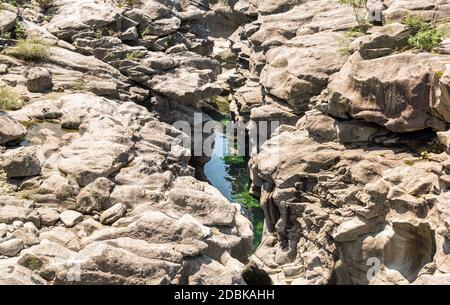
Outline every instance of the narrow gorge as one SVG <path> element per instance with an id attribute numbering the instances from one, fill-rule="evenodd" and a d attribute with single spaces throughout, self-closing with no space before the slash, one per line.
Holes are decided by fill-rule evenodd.
<path id="1" fill-rule="evenodd" d="M 450 284 L 450 1 L 446 0 L 100 0 L 12 0 L 0 2 L 0 284 L 139 284 L 214 285 L 277 284 L 286 285 L 371 284 Z"/>

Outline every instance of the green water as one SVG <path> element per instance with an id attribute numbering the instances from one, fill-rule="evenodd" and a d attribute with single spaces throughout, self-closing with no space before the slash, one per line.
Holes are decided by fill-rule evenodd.
<path id="1" fill-rule="evenodd" d="M 205 166 L 204 171 L 210 183 L 218 189 L 229 201 L 239 203 L 243 208 L 244 214 L 252 221 L 254 229 L 254 236 L 253 245 L 255 250 L 260 243 L 262 235 L 264 220 L 264 213 L 257 198 L 253 197 L 249 192 L 248 182 L 249 178 L 247 167 L 247 161 L 245 157 L 239 156 L 232 156 L 229 152 L 234 145 L 226 135 L 222 133 L 215 133 L 215 144 L 211 160 Z"/>

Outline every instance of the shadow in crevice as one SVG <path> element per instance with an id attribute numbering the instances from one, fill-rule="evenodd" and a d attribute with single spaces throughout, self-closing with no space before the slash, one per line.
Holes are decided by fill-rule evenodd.
<path id="1" fill-rule="evenodd" d="M 389 241 L 385 249 L 384 259 L 384 263 L 386 267 L 392 270 L 396 270 L 402 274 L 402 276 L 410 282 L 414 281 L 423 267 L 430 262 L 432 262 L 436 252 L 435 235 L 433 230 L 431 230 L 428 224 L 421 224 L 417 226 L 407 223 L 394 223 L 393 227 L 395 234 Z"/>

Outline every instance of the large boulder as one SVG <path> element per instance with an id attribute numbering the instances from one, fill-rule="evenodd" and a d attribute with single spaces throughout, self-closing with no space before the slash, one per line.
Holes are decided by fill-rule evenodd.
<path id="1" fill-rule="evenodd" d="M 437 75 L 445 70 L 445 64 L 449 62 L 449 58 L 423 53 L 417 54 L 408 52 L 370 60 L 363 60 L 356 52 L 337 75 L 333 79 L 328 87 L 331 96 L 328 108 L 331 114 L 342 117 L 341 113 L 346 113 L 351 117 L 377 123 L 394 132 L 408 132 L 425 129 L 430 127 L 439 130 L 445 130 L 447 122 L 439 114 L 440 109 L 436 109 L 438 113 L 433 111 L 433 103 L 436 92 Z M 448 104 L 445 95 L 439 105 Z"/>
<path id="2" fill-rule="evenodd" d="M 2 3 L 2 6 L 0 10 L 0 33 L 7 33 L 12 30 L 15 24 L 17 17 L 18 9 L 13 6 L 7 3 Z"/>
<path id="3" fill-rule="evenodd" d="M 6 143 L 17 140 L 23 137 L 28 133 L 25 127 L 6 113 L 0 112 L 0 145 L 6 144 Z"/>
<path id="4" fill-rule="evenodd" d="M 119 16 L 118 9 L 113 6 L 108 2 L 102 2 L 94 0 L 83 0 L 75 2 L 71 1 L 64 0 L 55 2 L 53 8 L 54 12 L 53 16 L 47 26 L 49 32 L 62 39 L 69 39 L 81 30 L 92 28 L 100 28 L 114 24 L 119 21 Z"/>
<path id="5" fill-rule="evenodd" d="M 27 89 L 31 92 L 45 92 L 51 90 L 53 86 L 52 77 L 48 70 L 44 68 L 38 67 L 34 67 L 36 68 L 33 68 L 28 71 L 27 82 Z"/>
<path id="6" fill-rule="evenodd" d="M 0 155 L 0 161 L 1 167 L 6 173 L 9 178 L 20 177 L 26 177 L 39 175 L 41 172 L 41 163 L 36 154 L 35 150 L 31 148 L 24 147 L 15 149 L 7 150 L 4 154 Z"/>

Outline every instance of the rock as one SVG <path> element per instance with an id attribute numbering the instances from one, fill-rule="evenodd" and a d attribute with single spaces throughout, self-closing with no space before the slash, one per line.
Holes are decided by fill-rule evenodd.
<path id="1" fill-rule="evenodd" d="M 167 194 L 168 201 L 173 209 L 181 211 L 180 216 L 185 213 L 183 212 L 187 207 L 190 212 L 190 214 L 197 218 L 205 225 L 217 225 L 230 226 L 234 220 L 235 212 L 234 207 L 228 203 L 226 199 L 215 189 L 209 186 L 208 184 L 199 182 L 191 177 L 179 177 L 175 182 L 173 187 Z"/>
<path id="2" fill-rule="evenodd" d="M 20 257 L 6 263 L 0 258 L 0 265 L 11 266 L 25 275 L 31 274 L 36 277 L 36 283 L 61 284 L 244 284 L 241 272 L 251 250 L 253 234 L 250 221 L 243 216 L 239 205 L 231 203 L 212 186 L 195 179 L 187 148 L 182 147 L 180 139 L 187 136 L 166 122 L 179 118 L 192 120 L 194 113 L 201 111 L 211 97 L 221 93 L 227 76 L 216 82 L 222 71 L 220 62 L 212 59 L 213 41 L 209 39 L 203 10 L 170 1 L 137 1 L 133 8 L 119 8 L 111 1 L 82 0 L 75 4 L 57 0 L 50 10 L 35 11 L 34 5 L 18 8 L 27 37 L 39 39 L 49 45 L 48 58 L 32 66 L 26 78 L 28 66 L 22 61 L 0 55 L 0 63 L 7 66 L 4 77 L 25 100 L 22 110 L 8 112 L 8 116 L 29 126 L 29 137 L 20 143 L 39 160 L 40 170 L 36 177 L 26 176 L 13 179 L 0 175 L 0 190 L 11 192 L 11 196 L 0 196 L 0 221 L 6 224 L 6 231 L 1 238 L 22 240 L 26 249 L 20 252 Z M 227 3 L 212 4 L 219 9 L 225 8 L 233 21 L 226 25 L 229 31 L 245 18 Z M 231 62 L 237 60 L 228 46 L 219 57 Z M 8 146 L 0 149 L 2 157 L 17 150 Z M 137 104 L 148 100 L 152 95 L 151 111 Z M 44 86 L 41 81 L 44 76 L 50 76 L 52 86 Z M 243 79 L 230 72 L 236 83 Z M 17 283 L 28 282 L 15 275 Z M 73 278 L 74 267 L 78 273 L 79 279 Z M 82 218 L 82 213 L 94 215 Z"/>
<path id="3" fill-rule="evenodd" d="M 39 240 L 43 241 L 44 240 L 48 240 L 59 244 L 71 250 L 76 251 L 80 251 L 80 243 L 78 239 L 77 235 L 68 229 L 59 227 L 56 227 L 49 231 L 39 233 Z"/>
<path id="4" fill-rule="evenodd" d="M 57 243 L 47 240 L 43 240 L 38 244 L 22 251 L 17 263 L 20 266 L 22 266 L 38 274 L 47 280 L 52 280 L 55 276 L 58 266 L 67 264 L 68 266 L 72 266 L 69 260 L 75 256 L 76 252 L 72 251 Z"/>
<path id="5" fill-rule="evenodd" d="M 366 234 L 370 232 L 370 228 L 367 223 L 358 218 L 355 218 L 343 223 L 337 227 L 336 232 L 332 236 L 336 241 L 340 242 L 344 242 L 348 241 L 355 240 L 360 236 Z"/>
<path id="6" fill-rule="evenodd" d="M 365 35 L 355 40 L 350 47 L 351 51 L 359 51 L 362 57 L 366 59 L 372 59 L 392 54 L 396 50 L 407 47 L 409 38 L 411 34 L 411 29 L 404 25 L 399 23 L 394 23 L 381 27 L 377 27 L 369 31 L 369 35 Z"/>
<path id="7" fill-rule="evenodd" d="M 87 284 L 104 284 L 108 283 L 123 284 L 169 284 L 171 279 L 174 278 L 180 267 L 180 263 L 174 263 L 169 260 L 155 259 L 151 257 L 146 257 L 145 253 L 135 253 L 136 249 L 125 249 L 116 244 L 94 243 L 81 250 L 75 258 L 79 272 L 79 280 Z M 70 283 L 75 283 L 78 279 L 68 276 L 71 273 L 70 266 L 63 266 L 62 270 L 58 270 L 56 277 L 55 284 Z M 114 268 L 108 272 L 97 271 L 104 270 L 104 266 L 108 266 L 110 261 L 114 261 Z"/>
<path id="8" fill-rule="evenodd" d="M 131 27 L 119 35 L 119 38 L 123 41 L 134 41 L 138 39 L 138 31 L 136 27 Z"/>
<path id="9" fill-rule="evenodd" d="M 0 74 L 6 74 L 8 70 L 8 65 L 4 64 L 0 64 Z"/>
<path id="10" fill-rule="evenodd" d="M 52 77 L 48 70 L 38 67 L 34 67 L 36 68 L 33 68 L 28 71 L 27 82 L 27 89 L 31 92 L 45 92 L 51 90 L 53 86 Z"/>
<path id="11" fill-rule="evenodd" d="M 27 246 L 32 246 L 38 244 L 39 244 L 39 240 L 36 235 L 36 233 L 26 231 L 28 230 L 24 228 L 20 228 L 20 229 L 15 230 L 13 234 L 13 237 L 20 240 Z"/>
<path id="12" fill-rule="evenodd" d="M 328 89 L 331 93 L 329 109 L 343 109 L 354 118 L 361 119 L 379 124 L 394 132 L 407 132 L 424 129 L 430 127 L 439 130 L 445 129 L 446 123 L 438 116 L 432 116 L 430 107 L 431 103 L 429 93 L 432 89 L 430 81 L 436 71 L 441 70 L 446 60 L 437 56 L 426 54 L 403 53 L 370 60 L 361 60 L 357 54 L 353 56 L 335 79 L 329 84 Z"/>
<path id="13" fill-rule="evenodd" d="M 11 258 L 9 259 L 4 259 L 0 260 L 0 285 L 41 285 L 48 284 L 47 281 L 32 271 L 24 267 L 17 264 L 17 258 Z M 15 270 L 12 273 L 11 270 Z"/>
<path id="14" fill-rule="evenodd" d="M 95 107 L 107 106 L 103 109 L 97 108 L 110 117 L 107 121 L 99 121 L 95 116 L 84 121 L 84 127 L 85 131 L 83 135 L 73 141 L 68 145 L 63 147 L 60 152 L 61 157 L 57 164 L 58 169 L 67 175 L 74 177 L 80 186 L 85 186 L 93 182 L 98 178 L 102 177 L 106 177 L 116 172 L 131 161 L 133 157 L 131 150 L 133 144 L 131 140 L 126 137 L 126 131 L 122 125 L 113 123 L 114 119 L 111 116 L 112 109 L 118 106 L 110 105 L 101 98 L 85 94 L 74 94 L 64 101 L 64 107 L 71 107 L 72 103 L 83 102 L 88 102 Z M 100 126 L 102 126 L 101 137 L 97 138 L 97 134 Z M 118 129 L 122 129 L 122 133 L 118 133 Z M 87 151 L 85 147 L 91 148 Z M 105 150 L 107 147 L 108 153 Z"/>
<path id="15" fill-rule="evenodd" d="M 4 6 L 0 11 L 0 32 L 5 33 L 6 33 L 12 30 L 14 26 L 17 16 L 17 9 L 13 6 L 7 3 L 2 3 L 2 6 Z"/>
<path id="16" fill-rule="evenodd" d="M 146 11 L 138 9 L 133 9 L 127 12 L 126 12 L 125 16 L 134 21 L 139 22 L 139 29 L 140 33 L 145 32 L 149 35 L 162 36 L 166 36 L 176 31 L 180 27 L 181 23 L 180 19 L 172 15 L 172 11 L 153 1 L 150 2 L 154 4 L 159 7 L 156 11 L 154 7 Z M 158 19 L 154 19 L 146 13 L 156 14 Z M 165 15 L 161 13 L 165 11 Z"/>
<path id="17" fill-rule="evenodd" d="M 0 255 L 8 256 L 13 257 L 11 256 L 15 256 L 23 249 L 24 245 L 23 241 L 19 239 L 12 239 L 2 242 L 0 242 Z"/>
<path id="18" fill-rule="evenodd" d="M 358 128 L 367 124 L 355 121 L 338 120 L 328 117 L 319 111 L 309 111 L 294 128 L 283 128 L 262 146 L 260 153 L 251 159 L 253 189 L 261 188 L 261 204 L 264 208 L 266 226 L 262 243 L 251 260 L 267 273 L 280 275 L 271 277 L 272 281 L 285 283 L 283 276 L 295 277 L 297 282 L 305 281 L 311 284 L 328 283 L 334 269 L 338 274 L 337 283 L 352 283 L 367 284 L 382 283 L 405 284 L 414 282 L 422 274 L 428 273 L 426 265 L 433 262 L 436 251 L 435 245 L 441 237 L 434 235 L 447 236 L 450 228 L 446 221 L 442 221 L 440 233 L 433 230 L 433 221 L 423 220 L 438 217 L 446 219 L 448 198 L 447 179 L 441 164 L 449 157 L 445 154 L 433 154 L 432 161 L 419 160 L 409 149 L 392 150 L 380 144 L 371 144 L 368 151 L 365 144 L 357 144 L 361 139 L 355 132 L 339 129 L 339 125 L 348 124 Z M 380 258 L 383 266 L 376 279 L 367 279 L 368 261 L 370 257 Z M 333 135 L 334 128 L 344 133 L 351 145 L 339 143 Z M 419 253 L 420 261 L 412 262 L 410 252 Z M 445 261 L 438 260 L 437 267 L 447 269 Z M 282 247 L 293 243 L 295 237 L 295 246 Z M 303 263 L 293 263 L 301 258 Z M 283 272 L 275 271 L 282 266 Z M 428 202 L 434 202 L 431 209 Z M 336 270 L 336 263 L 341 265 Z"/>
<path id="19" fill-rule="evenodd" d="M 3 238 L 6 234 L 8 232 L 8 228 L 7 224 L 3 223 L 0 223 L 0 238 Z"/>
<path id="20" fill-rule="evenodd" d="M 14 221 L 13 221 L 12 225 L 14 229 L 18 229 L 22 227 L 24 224 L 22 221 L 18 220 Z"/>
<path id="21" fill-rule="evenodd" d="M 35 224 L 31 222 L 25 222 L 23 226 L 27 232 L 34 235 L 38 234 L 38 229 L 37 229 Z"/>
<path id="22" fill-rule="evenodd" d="M 94 81 L 90 81 L 86 83 L 86 89 L 95 94 L 99 96 L 103 96 L 112 98 L 116 98 L 119 96 L 118 91 L 117 84 L 113 83 L 114 82 Z"/>
<path id="23" fill-rule="evenodd" d="M 107 225 L 113 223 L 125 215 L 127 210 L 126 205 L 122 203 L 117 203 L 110 208 L 103 212 L 100 216 L 100 222 Z"/>
<path id="24" fill-rule="evenodd" d="M 71 210 L 66 210 L 59 215 L 59 217 L 61 221 L 66 227 L 70 228 L 74 226 L 83 220 L 83 216 L 81 213 Z"/>
<path id="25" fill-rule="evenodd" d="M 36 155 L 35 150 L 31 147 L 23 147 L 21 148 L 7 150 L 7 152 L 0 155 L 0 163 L 3 169 L 6 173 L 9 178 L 20 177 L 27 177 L 39 175 L 41 172 L 41 164 L 39 160 Z"/>
<path id="26" fill-rule="evenodd" d="M 0 145 L 6 144 L 6 143 L 20 139 L 26 135 L 27 131 L 24 126 L 11 117 L 7 114 L 0 112 Z"/>
<path id="27" fill-rule="evenodd" d="M 98 178 L 93 182 L 82 189 L 76 199 L 76 209 L 78 212 L 90 214 L 94 211 L 101 211 L 108 208 L 110 203 L 110 194 L 114 186 L 113 182 L 105 178 Z"/>
<path id="28" fill-rule="evenodd" d="M 450 153 L 450 131 L 446 131 L 444 132 L 439 132 L 438 131 L 437 136 L 441 144 L 446 148 L 448 153 Z"/>
<path id="29" fill-rule="evenodd" d="M 60 216 L 58 212 L 56 210 L 49 208 L 38 208 L 37 211 L 40 217 L 42 224 L 46 226 L 52 226 L 56 224 L 59 220 Z"/>
<path id="30" fill-rule="evenodd" d="M 265 56 L 267 63 L 261 71 L 260 83 L 264 86 L 265 90 L 271 94 L 281 99 L 285 100 L 299 112 L 304 111 L 307 103 L 311 97 L 319 94 L 326 86 L 329 76 L 340 69 L 344 63 L 344 58 L 335 55 L 339 48 L 336 34 L 332 33 L 323 32 L 313 35 L 299 36 L 291 40 L 288 46 L 279 47 L 270 49 Z M 318 66 L 322 67 L 320 71 L 315 68 Z"/>
<path id="31" fill-rule="evenodd" d="M 83 0 L 76 3 L 65 2 L 57 3 L 53 8 L 55 12 L 48 25 L 48 31 L 61 39 L 70 39 L 73 35 L 77 34 L 80 30 L 84 30 L 90 27 L 97 28 L 105 27 L 118 21 L 119 17 L 117 9 L 109 3 L 101 3 L 94 0 Z"/>
<path id="32" fill-rule="evenodd" d="M 14 197 L 6 196 L 0 196 L 0 223 L 12 224 L 13 222 L 18 220 L 24 222 L 33 222 L 36 226 L 40 226 L 40 220 L 38 214 L 32 209 L 32 205 L 29 204 L 33 202 L 18 199 Z"/>

